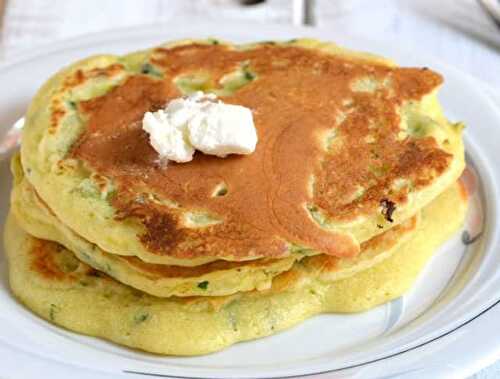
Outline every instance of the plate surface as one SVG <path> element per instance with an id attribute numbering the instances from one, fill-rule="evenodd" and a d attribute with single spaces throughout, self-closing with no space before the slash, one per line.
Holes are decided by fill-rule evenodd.
<path id="1" fill-rule="evenodd" d="M 96 339 L 75 334 L 53 326 L 33 315 L 19 304 L 9 292 L 4 254 L 0 247 L 0 353 L 2 357 L 1 374 L 10 377 L 39 377 L 40 372 L 50 371 L 53 378 L 102 378 L 120 375 L 131 378 L 148 376 L 211 378 L 312 377 L 316 378 L 431 377 L 456 377 L 469 375 L 500 357 L 500 332 L 497 325 L 500 314 L 500 280 L 499 227 L 498 223 L 500 171 L 497 143 L 500 139 L 500 112 L 489 98 L 482 93 L 481 87 L 466 75 L 433 59 L 414 53 L 402 52 L 399 47 L 327 30 L 224 22 L 216 24 L 194 22 L 189 25 L 179 24 L 145 27 L 98 34 L 56 44 L 21 55 L 0 67 L 0 136 L 17 119 L 22 116 L 32 96 L 47 77 L 63 66 L 77 59 L 100 53 L 122 53 L 148 47 L 172 39 L 213 36 L 237 42 L 277 39 L 287 39 L 304 36 L 330 40 L 351 48 L 373 52 L 392 58 L 402 65 L 428 66 L 442 73 L 446 81 L 439 97 L 450 120 L 461 120 L 468 126 L 465 135 L 468 165 L 465 180 L 472 193 L 471 205 L 464 230 L 440 249 L 411 291 L 403 297 L 365 313 L 354 315 L 324 315 L 313 318 L 294 328 L 274 336 L 239 344 L 219 353 L 193 358 L 160 357 L 127 349 Z M 0 225 L 4 225 L 11 182 L 7 161 L 0 161 Z"/>

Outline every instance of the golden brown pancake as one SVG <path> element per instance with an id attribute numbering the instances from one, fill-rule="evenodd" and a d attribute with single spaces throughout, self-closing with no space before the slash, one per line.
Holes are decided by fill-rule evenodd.
<path id="1" fill-rule="evenodd" d="M 106 273 L 118 281 L 145 292 L 159 297 L 180 296 L 219 296 L 254 290 L 264 291 L 270 288 L 274 278 L 284 272 L 291 270 L 294 264 L 307 257 L 307 252 L 279 259 L 259 259 L 248 261 L 235 262 L 220 260 L 192 267 L 155 264 L 145 262 L 136 257 L 109 254 L 80 236 L 63 224 L 37 194 L 33 187 L 25 178 L 20 163 L 19 156 L 14 156 L 11 166 L 14 177 L 14 185 L 11 195 L 11 210 L 17 222 L 26 232 L 35 237 L 60 243 L 75 254 L 78 259 L 96 269 Z M 361 253 L 352 258 L 339 258 L 322 254 L 322 258 L 309 261 L 308 265 L 317 272 L 329 272 L 329 281 L 338 280 L 353 275 L 374 265 L 391 256 L 407 240 L 416 232 L 418 216 L 414 217 L 361 244 Z"/>
<path id="2" fill-rule="evenodd" d="M 220 350 L 234 343 L 271 335 L 297 324 L 314 315 L 325 312 L 357 312 L 367 310 L 400 296 L 409 289 L 438 246 L 455 233 L 462 223 L 468 201 L 458 185 L 453 185 L 422 211 L 422 222 L 418 232 L 393 255 L 380 263 L 351 277 L 329 283 L 329 278 L 337 269 L 329 265 L 312 267 L 306 262 L 279 276 L 269 291 L 254 291 L 221 297 L 160 298 L 143 293 L 121 283 L 79 261 L 72 252 L 55 243 L 34 238 L 21 230 L 12 217 L 7 220 L 4 239 L 9 266 L 10 285 L 16 297 L 32 311 L 54 324 L 82 333 L 103 338 L 127 346 L 161 354 L 189 355 L 204 354 Z M 325 278 L 317 273 L 318 267 Z"/>
<path id="3" fill-rule="evenodd" d="M 345 53 L 331 46 L 304 42 L 242 46 L 205 42 L 178 44 L 124 57 L 98 57 L 69 68 L 50 81 L 29 112 L 22 152 L 23 165 L 32 184 L 61 220 L 87 239 L 110 253 L 136 256 L 148 262 L 191 266 L 219 259 L 235 261 L 263 258 L 283 258 L 300 249 L 341 257 L 355 257 L 361 243 L 410 217 L 456 180 L 463 167 L 460 127 L 449 125 L 441 113 L 434 94 L 443 80 L 440 75 L 426 68 L 400 68 L 382 60 Z M 194 88 L 217 92 L 225 102 L 243 105 L 252 110 L 259 140 L 255 153 L 247 156 L 214 157 L 198 153 L 191 163 L 161 165 L 140 124 L 145 111 L 153 111 Z M 198 225 L 185 221 L 202 217 L 205 221 Z M 91 183 L 92 191 L 82 191 Z"/>

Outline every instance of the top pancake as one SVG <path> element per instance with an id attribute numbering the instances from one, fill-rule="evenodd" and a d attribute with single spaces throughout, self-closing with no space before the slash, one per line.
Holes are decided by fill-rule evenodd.
<path id="1" fill-rule="evenodd" d="M 409 218 L 455 181 L 463 169 L 463 150 L 460 125 L 450 125 L 442 115 L 435 94 L 443 78 L 426 68 L 400 68 L 380 58 L 350 52 L 333 45 L 307 40 L 238 46 L 211 41 L 186 41 L 122 57 L 100 56 L 76 63 L 50 79 L 37 94 L 29 110 L 22 145 L 22 161 L 28 179 L 59 219 L 85 238 L 112 254 L 135 255 L 147 262 L 192 266 L 216 260 L 246 260 L 264 257 L 284 257 L 304 249 L 335 256 L 352 256 L 358 253 L 360 243 Z M 248 156 L 213 157 L 198 153 L 190 163 L 162 165 L 140 126 L 144 112 L 161 108 L 169 100 L 195 90 L 216 92 L 225 102 L 243 105 L 252 109 L 259 139 L 256 152 Z"/>

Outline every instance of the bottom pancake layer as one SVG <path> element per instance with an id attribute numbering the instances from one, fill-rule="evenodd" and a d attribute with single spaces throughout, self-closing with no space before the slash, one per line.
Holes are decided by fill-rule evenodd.
<path id="1" fill-rule="evenodd" d="M 6 226 L 4 239 L 9 262 L 10 283 L 12 290 L 19 300 L 36 313 L 50 322 L 78 332 L 107 339 L 123 345 L 155 353 L 173 355 L 194 355 L 214 352 L 237 342 L 266 336 L 292 326 L 316 314 L 327 312 L 355 312 L 367 310 L 397 297 L 409 289 L 436 249 L 462 226 L 466 210 L 466 196 L 460 185 L 454 185 L 422 211 L 422 219 L 417 232 L 390 257 L 370 268 L 348 278 L 328 283 L 328 271 L 336 265 L 326 259 L 318 262 L 318 257 L 307 257 L 291 270 L 275 277 L 271 289 L 221 297 L 157 298 L 124 285 L 79 261 L 73 253 L 56 243 L 35 238 L 25 233 L 11 215 Z M 324 275 L 316 275 L 319 268 Z"/>

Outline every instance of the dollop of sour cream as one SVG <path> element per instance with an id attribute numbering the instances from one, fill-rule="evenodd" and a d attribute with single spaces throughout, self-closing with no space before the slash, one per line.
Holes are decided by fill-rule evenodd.
<path id="1" fill-rule="evenodd" d="M 213 94 L 207 94 L 199 91 L 189 96 L 175 99 L 169 102 L 166 107 L 155 112 L 145 112 L 141 126 L 149 135 L 150 144 L 158 153 L 161 160 L 165 159 L 177 162 L 185 162 L 192 161 L 195 150 L 220 157 L 225 157 L 229 154 L 249 154 L 254 153 L 258 139 L 251 110 L 243 106 L 224 103 Z"/>

